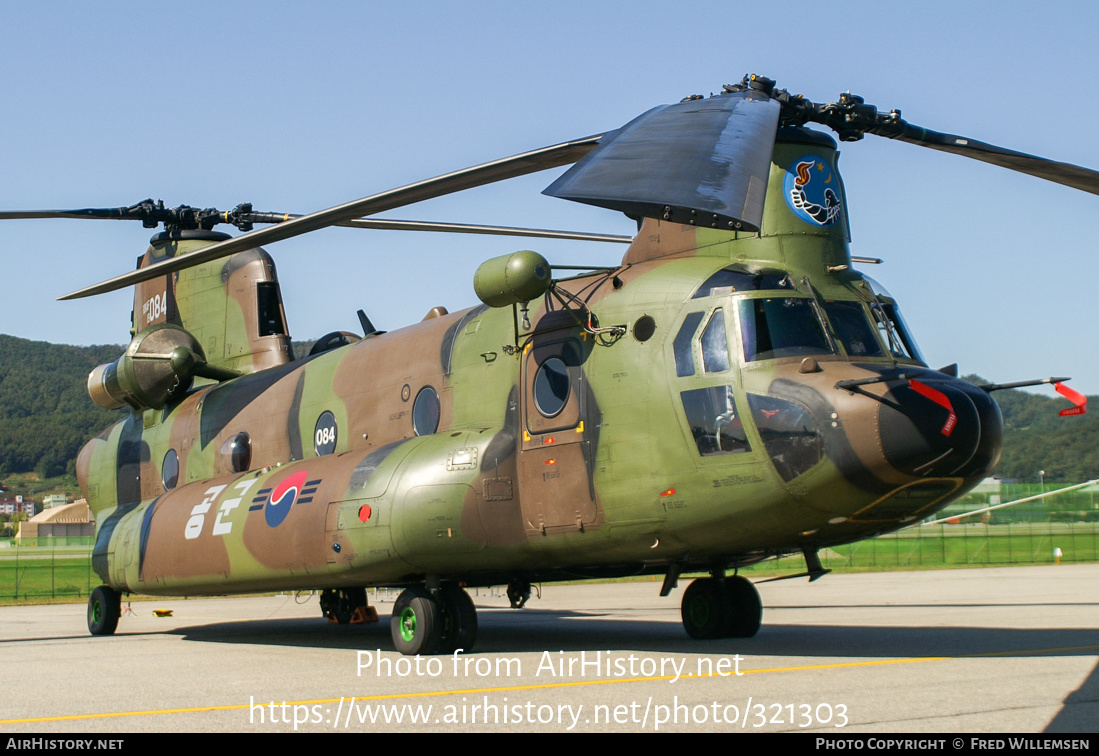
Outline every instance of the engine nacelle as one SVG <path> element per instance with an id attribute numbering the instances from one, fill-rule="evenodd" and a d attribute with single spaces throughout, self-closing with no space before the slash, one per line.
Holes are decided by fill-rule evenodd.
<path id="1" fill-rule="evenodd" d="M 136 410 L 163 408 L 172 397 L 180 395 L 190 387 L 194 375 L 193 364 L 205 362 L 205 355 L 200 344 L 188 331 L 171 324 L 158 324 L 139 332 L 132 340 L 123 355 L 114 362 L 100 365 L 92 370 L 88 379 L 88 394 L 97 405 L 106 409 L 117 409 L 127 405 Z"/>

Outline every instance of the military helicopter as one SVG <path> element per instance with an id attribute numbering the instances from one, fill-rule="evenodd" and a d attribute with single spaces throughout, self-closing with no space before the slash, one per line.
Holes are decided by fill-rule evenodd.
<path id="1" fill-rule="evenodd" d="M 824 105 L 777 88 L 773 80 L 753 75 L 712 95 L 654 108 L 619 129 L 461 170 L 306 215 L 170 208 L 151 200 L 125 208 L 2 213 L 1 218 L 52 217 L 135 219 L 158 231 L 135 271 L 62 297 L 72 299 L 134 285 L 132 340 L 122 356 L 90 373 L 89 394 L 97 404 L 129 413 L 82 449 L 77 474 L 98 523 L 92 565 L 103 582 L 88 600 L 88 630 L 101 635 L 116 631 L 122 594 L 201 595 L 281 590 L 320 590 L 322 614 L 338 624 L 378 620 L 365 588 L 402 587 L 390 620 L 394 645 L 403 655 L 471 651 L 478 617 L 465 587 L 506 584 L 514 607 L 524 606 L 534 581 L 663 574 L 661 596 L 669 596 L 683 573 L 700 573 L 681 597 L 683 626 L 692 638 L 750 637 L 762 624 L 760 594 L 737 569 L 769 558 L 801 552 L 812 581 L 824 574 L 818 550 L 902 528 L 941 509 L 987 476 L 1000 458 L 1003 421 L 990 393 L 1007 385 L 977 386 L 958 378 L 956 364 L 935 371 L 925 363 L 892 295 L 853 266 L 876 261 L 850 256 L 846 205 L 834 138 L 806 124 L 824 125 L 846 142 L 874 134 L 969 157 L 1099 194 L 1099 173 L 914 126 L 847 93 Z M 360 309 L 363 336 L 337 331 L 319 340 L 306 358 L 293 358 L 274 262 L 260 246 L 333 225 L 624 240 L 563 232 L 372 220 L 366 216 L 460 190 L 573 163 L 544 193 L 625 213 L 639 223 L 620 264 L 579 269 L 555 265 L 529 249 L 484 262 L 473 279 L 481 305 L 452 314 L 437 306 L 419 324 L 380 333 Z M 245 232 L 234 238 L 213 229 L 223 222 Z"/>

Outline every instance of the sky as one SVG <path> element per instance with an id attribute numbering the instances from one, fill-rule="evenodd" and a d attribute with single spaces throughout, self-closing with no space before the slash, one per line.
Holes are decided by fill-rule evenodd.
<path id="1" fill-rule="evenodd" d="M 883 110 L 899 108 L 911 123 L 1070 163 L 1099 169 L 1096 30 L 1099 6 L 1088 2 L 1021 3 L 739 2 L 368 2 L 47 2 L 5 4 L 0 39 L 0 208 L 10 210 L 125 206 L 150 197 L 169 204 L 228 209 L 247 201 L 263 212 L 306 213 L 492 159 L 616 128 L 653 106 L 713 92 L 754 72 L 821 103 L 850 90 Z M 840 148 L 854 255 L 884 258 L 885 264 L 864 268 L 896 297 L 927 361 L 1002 382 L 1059 375 L 1087 394 L 1099 394 L 1097 262 L 1094 227 L 1099 197 L 981 163 L 871 136 Z M 384 331 L 417 322 L 436 304 L 455 311 L 477 303 L 471 280 L 479 262 L 522 248 L 536 249 L 556 264 L 615 264 L 623 252 L 621 245 L 333 228 L 273 244 L 291 334 L 305 340 L 335 330 L 358 330 L 359 307 Z M 56 297 L 131 269 L 152 232 L 131 221 L 24 220 L 0 222 L 0 333 L 56 343 L 125 344 L 133 295 L 127 290 L 69 303 Z M 621 214 L 540 195 L 563 168 L 411 206 L 380 216 L 630 234 L 635 226 Z"/>

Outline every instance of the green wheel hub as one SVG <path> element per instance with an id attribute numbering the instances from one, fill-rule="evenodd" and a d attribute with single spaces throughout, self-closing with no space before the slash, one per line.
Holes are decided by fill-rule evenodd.
<path id="1" fill-rule="evenodd" d="M 709 601 L 702 597 L 695 597 L 689 604 L 688 609 L 690 620 L 696 625 L 702 626 L 710 624 L 713 612 L 713 609 Z"/>
<path id="2" fill-rule="evenodd" d="M 424 586 L 413 586 L 404 590 L 395 602 L 390 624 L 392 639 L 397 650 L 404 655 L 429 655 L 435 653 L 444 637 L 445 621 L 441 608 L 432 595 Z"/>
<path id="3" fill-rule="evenodd" d="M 95 589 L 89 598 L 87 617 L 89 631 L 94 635 L 109 635 L 114 633 L 120 617 L 120 593 L 105 585 Z"/>
<path id="4" fill-rule="evenodd" d="M 416 612 L 410 607 L 405 607 L 401 612 L 399 619 L 399 631 L 403 640 L 410 642 L 414 640 L 416 635 Z"/>

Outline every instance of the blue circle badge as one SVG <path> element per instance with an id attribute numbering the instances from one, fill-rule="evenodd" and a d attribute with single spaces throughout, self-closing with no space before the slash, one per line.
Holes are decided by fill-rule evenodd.
<path id="1" fill-rule="evenodd" d="M 790 209 L 797 217 L 810 224 L 825 227 L 835 225 L 843 211 L 838 178 L 829 163 L 819 156 L 810 154 L 795 160 L 787 171 L 783 183 L 783 194 Z"/>

